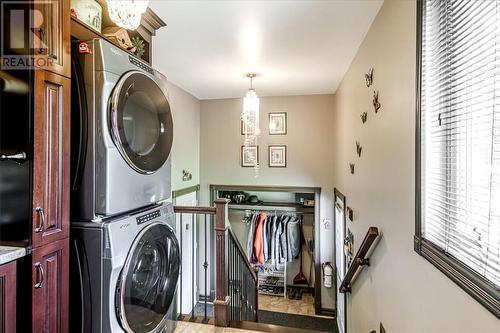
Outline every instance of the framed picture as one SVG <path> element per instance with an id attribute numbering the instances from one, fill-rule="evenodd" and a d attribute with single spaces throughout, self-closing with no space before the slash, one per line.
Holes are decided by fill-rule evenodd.
<path id="1" fill-rule="evenodd" d="M 241 135 L 254 135 L 254 127 L 250 126 L 249 125 L 249 124 L 245 122 L 241 119 L 240 121 Z"/>
<path id="2" fill-rule="evenodd" d="M 287 133 L 287 113 L 285 112 L 273 112 L 269 113 L 269 134 L 272 135 L 286 135 Z"/>
<path id="3" fill-rule="evenodd" d="M 241 146 L 241 166 L 244 167 L 252 167 L 256 166 L 259 162 L 259 146 L 248 146 L 250 147 Z"/>
<path id="4" fill-rule="evenodd" d="M 286 155 L 287 149 L 286 145 L 269 145 L 268 148 L 268 161 L 269 167 L 278 167 L 285 168 L 287 165 L 287 160 L 286 162 L 287 157 Z"/>

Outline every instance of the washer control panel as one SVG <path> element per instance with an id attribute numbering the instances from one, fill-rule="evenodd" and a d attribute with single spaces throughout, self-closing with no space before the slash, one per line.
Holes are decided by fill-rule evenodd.
<path id="1" fill-rule="evenodd" d="M 161 216 L 161 214 L 160 210 L 156 210 L 140 216 L 136 218 L 136 221 L 138 225 L 148 222 Z"/>

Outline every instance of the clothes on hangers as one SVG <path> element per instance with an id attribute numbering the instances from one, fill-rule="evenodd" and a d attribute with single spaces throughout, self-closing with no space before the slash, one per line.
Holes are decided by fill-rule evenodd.
<path id="1" fill-rule="evenodd" d="M 249 222 L 247 244 L 247 254 L 250 262 L 256 264 L 266 264 L 275 265 L 276 269 L 280 269 L 280 266 L 297 258 L 301 250 L 303 236 L 301 227 L 302 219 L 292 214 L 269 214 L 262 212 L 253 215 Z"/>
<path id="2" fill-rule="evenodd" d="M 265 263 L 264 254 L 264 246 L 263 233 L 264 229 L 263 226 L 267 216 L 266 213 L 260 213 L 258 218 L 257 220 L 255 232 L 253 245 L 255 261 L 257 263 L 263 264 Z"/>

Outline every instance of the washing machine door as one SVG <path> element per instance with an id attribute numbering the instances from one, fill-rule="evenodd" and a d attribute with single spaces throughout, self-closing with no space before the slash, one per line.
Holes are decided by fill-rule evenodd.
<path id="1" fill-rule="evenodd" d="M 171 228 L 164 224 L 155 223 L 146 227 L 137 237 L 129 253 L 116 288 L 116 311 L 122 327 L 126 332 L 142 333 L 157 332 L 162 330 L 166 324 L 169 308 L 174 301 L 175 291 L 179 275 L 180 261 L 179 246 L 175 235 Z"/>
<path id="2" fill-rule="evenodd" d="M 153 173 L 159 169 L 168 158 L 171 150 L 173 138 L 173 124 L 170 106 L 169 102 L 164 92 L 154 79 L 142 72 L 132 71 L 123 75 L 115 87 L 110 99 L 111 133 L 115 144 L 124 159 L 135 171 L 145 174 Z"/>

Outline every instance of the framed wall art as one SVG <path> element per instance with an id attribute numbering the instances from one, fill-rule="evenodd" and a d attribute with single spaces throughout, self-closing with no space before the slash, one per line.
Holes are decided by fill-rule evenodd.
<path id="1" fill-rule="evenodd" d="M 253 126 L 250 126 L 250 124 L 241 120 L 240 119 L 240 123 L 241 135 L 252 135 L 256 134 L 254 133 L 255 131 Z"/>
<path id="2" fill-rule="evenodd" d="M 286 145 L 269 145 L 268 148 L 268 166 L 271 167 L 278 167 L 285 168 L 287 165 L 287 149 Z"/>
<path id="3" fill-rule="evenodd" d="M 285 112 L 273 112 L 269 113 L 269 134 L 272 135 L 286 135 L 287 133 L 287 113 Z"/>
<path id="4" fill-rule="evenodd" d="M 254 167 L 259 164 L 259 146 L 241 146 L 241 166 L 244 167 Z"/>

